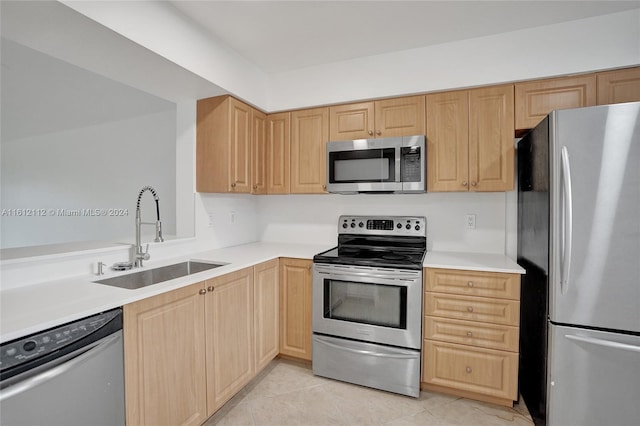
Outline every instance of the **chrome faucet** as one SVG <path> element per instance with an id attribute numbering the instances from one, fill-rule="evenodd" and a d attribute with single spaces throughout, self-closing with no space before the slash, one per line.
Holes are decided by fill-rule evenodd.
<path id="1" fill-rule="evenodd" d="M 159 208 L 159 199 L 154 188 L 150 186 L 144 186 L 140 191 L 137 200 L 135 222 L 136 220 L 136 243 L 134 261 L 134 267 L 143 267 L 143 260 L 147 260 L 151 257 L 148 252 L 149 244 L 147 244 L 145 253 L 142 251 L 141 238 L 141 225 L 151 225 L 155 226 L 156 235 L 155 236 L 154 242 L 163 242 Z M 146 191 L 150 191 L 155 198 L 157 218 L 156 222 L 142 222 L 140 214 L 140 203 L 142 195 Z"/>

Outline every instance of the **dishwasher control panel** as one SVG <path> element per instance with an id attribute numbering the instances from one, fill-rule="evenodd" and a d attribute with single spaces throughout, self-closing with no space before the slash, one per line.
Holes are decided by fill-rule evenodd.
<path id="1" fill-rule="evenodd" d="M 15 340 L 0 345 L 0 370 L 3 374 L 6 370 L 37 358 L 43 357 L 75 343 L 95 333 L 116 318 L 120 319 L 120 328 L 122 312 L 119 308 L 59 326 Z"/>

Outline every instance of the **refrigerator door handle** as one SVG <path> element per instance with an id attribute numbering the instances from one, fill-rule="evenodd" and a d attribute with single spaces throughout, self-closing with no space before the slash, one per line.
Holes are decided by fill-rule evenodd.
<path id="1" fill-rule="evenodd" d="M 582 342 L 614 349 L 618 349 L 640 353 L 640 347 L 638 346 L 623 343 L 604 340 L 596 338 L 575 335 L 571 335 L 567 334 L 565 337 L 571 340 Z"/>
<path id="2" fill-rule="evenodd" d="M 562 267 L 560 287 L 562 294 L 566 294 L 568 290 L 570 270 L 572 246 L 572 221 L 573 217 L 572 210 L 572 190 L 570 166 L 567 147 L 563 146 L 561 152 L 561 166 L 563 182 L 563 246 L 561 262 Z"/>

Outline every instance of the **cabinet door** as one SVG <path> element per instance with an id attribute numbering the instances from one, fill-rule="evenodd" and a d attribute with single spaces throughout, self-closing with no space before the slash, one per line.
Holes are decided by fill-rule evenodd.
<path id="1" fill-rule="evenodd" d="M 598 105 L 640 101 L 640 67 L 621 70 L 597 73 L 597 101 Z"/>
<path id="2" fill-rule="evenodd" d="M 246 268 L 205 282 L 207 293 L 205 308 L 207 403 L 208 415 L 212 415 L 219 408 L 247 383 L 252 379 L 254 371 L 253 332 L 253 268 Z M 205 370 L 202 370 L 194 374 L 202 375 Z"/>
<path id="3" fill-rule="evenodd" d="M 515 129 L 532 129 L 552 110 L 592 106 L 596 104 L 596 78 L 594 74 L 582 76 L 550 79 L 515 84 Z"/>
<path id="4" fill-rule="evenodd" d="M 513 85 L 500 86 L 477 89 L 469 91 L 469 187 L 471 191 L 513 191 L 514 183 L 515 144 L 514 139 L 514 90 Z"/>
<path id="5" fill-rule="evenodd" d="M 291 185 L 290 189 L 291 193 L 324 193 L 326 186 L 326 144 L 328 140 L 328 108 L 309 109 L 291 112 L 291 154 L 290 171 Z"/>
<path id="6" fill-rule="evenodd" d="M 427 192 L 450 191 L 468 191 L 468 187 L 469 107 L 467 91 L 456 91 L 426 95 L 427 113 Z"/>
<path id="7" fill-rule="evenodd" d="M 230 147 L 229 104 L 229 96 L 216 97 L 198 100 L 197 105 L 196 146 L 196 192 L 216 192 L 220 193 L 229 192 L 230 158 Z"/>
<path id="8" fill-rule="evenodd" d="M 374 137 L 374 102 L 363 102 L 351 104 L 334 106 L 329 108 L 329 141 L 336 141 L 371 138 Z"/>
<path id="9" fill-rule="evenodd" d="M 311 272 L 312 264 L 311 260 L 291 259 L 282 258 L 280 262 L 280 354 L 307 360 L 311 360 L 311 336 L 312 332 L 311 317 Z"/>
<path id="10" fill-rule="evenodd" d="M 252 126 L 251 117 L 251 107 L 233 98 L 229 98 L 230 132 L 230 148 L 229 152 L 230 156 L 229 160 L 230 164 L 229 177 L 230 186 L 229 191 L 239 193 L 251 193 L 251 168 L 250 164 L 251 154 L 251 130 Z"/>
<path id="11" fill-rule="evenodd" d="M 288 194 L 290 190 L 290 112 L 284 113 L 270 114 L 267 119 L 267 194 Z"/>
<path id="12" fill-rule="evenodd" d="M 251 194 L 266 194 L 267 190 L 267 186 L 266 182 L 267 176 L 267 135 L 266 114 L 252 108 L 251 120 L 252 124 L 251 139 L 252 143 L 251 148 L 252 167 L 251 172 L 252 183 L 251 190 Z"/>
<path id="13" fill-rule="evenodd" d="M 205 340 L 204 315 L 205 297 L 200 293 L 205 287 L 200 283 L 139 301 L 124 306 L 125 385 L 126 389 L 126 424 L 131 425 L 199 425 L 207 418 L 205 369 Z"/>
<path id="14" fill-rule="evenodd" d="M 277 356 L 279 352 L 279 266 L 278 259 L 277 259 L 254 266 L 254 321 L 255 373 L 259 372 Z"/>
<path id="15" fill-rule="evenodd" d="M 391 137 L 402 136 L 425 135 L 425 96 L 414 96 L 412 97 L 405 97 L 375 101 L 375 130 L 374 128 L 375 137 Z"/>

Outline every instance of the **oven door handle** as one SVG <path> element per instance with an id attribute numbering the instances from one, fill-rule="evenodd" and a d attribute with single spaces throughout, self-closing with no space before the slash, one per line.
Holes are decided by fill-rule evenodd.
<path id="1" fill-rule="evenodd" d="M 388 352 L 372 351 L 360 349 L 351 348 L 346 346 L 333 344 L 317 336 L 314 336 L 314 340 L 318 343 L 326 345 L 336 349 L 357 354 L 378 357 L 384 358 L 407 359 L 414 359 L 418 356 L 414 353 L 410 354 L 410 353 L 405 354 L 401 353 L 393 352 Z"/>
<path id="2" fill-rule="evenodd" d="M 353 281 L 354 277 L 370 279 L 379 279 L 387 281 L 380 284 L 399 285 L 408 285 L 417 282 L 421 282 L 419 274 L 413 274 L 404 276 L 395 274 L 383 274 L 374 272 L 354 271 L 339 271 L 334 270 L 330 271 L 317 271 L 319 275 L 321 275 L 329 279 L 343 280 L 347 278 Z"/>

